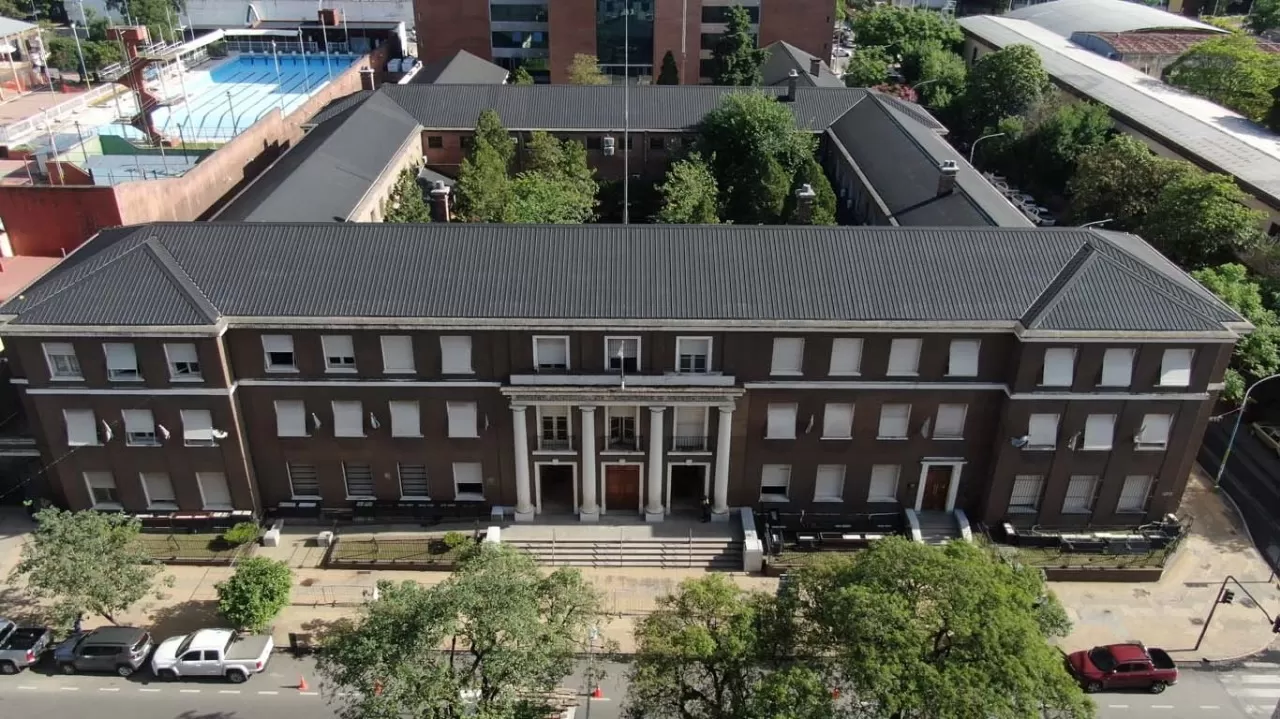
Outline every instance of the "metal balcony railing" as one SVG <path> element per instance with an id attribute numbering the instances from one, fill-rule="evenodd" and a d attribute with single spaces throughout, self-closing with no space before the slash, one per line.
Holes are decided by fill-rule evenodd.
<path id="1" fill-rule="evenodd" d="M 601 437 L 601 451 L 628 452 L 640 452 L 646 449 L 643 436 L 636 434 L 612 434 Z"/>
<path id="2" fill-rule="evenodd" d="M 574 450 L 572 438 L 540 437 L 538 442 L 539 450 L 546 451 L 570 451 Z"/>
<path id="3" fill-rule="evenodd" d="M 706 452 L 709 445 L 707 436 L 672 436 L 671 452 Z"/>

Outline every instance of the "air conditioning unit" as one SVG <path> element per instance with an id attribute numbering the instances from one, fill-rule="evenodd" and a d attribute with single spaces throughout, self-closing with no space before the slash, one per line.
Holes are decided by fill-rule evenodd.
<path id="1" fill-rule="evenodd" d="M 602 150 L 605 156 L 614 156 L 616 149 L 616 142 L 614 137 L 608 136 L 602 138 Z"/>

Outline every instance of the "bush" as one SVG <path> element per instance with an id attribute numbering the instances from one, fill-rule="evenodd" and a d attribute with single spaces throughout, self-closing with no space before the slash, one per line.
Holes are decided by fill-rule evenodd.
<path id="1" fill-rule="evenodd" d="M 470 538 L 464 533 L 456 531 L 451 531 L 444 534 L 442 541 L 447 548 L 451 550 L 457 550 L 463 548 L 471 542 Z"/>
<path id="2" fill-rule="evenodd" d="M 283 562 L 263 557 L 253 557 L 239 563 L 234 574 L 227 580 L 216 585 L 219 609 L 222 615 L 237 628 L 256 632 L 265 630 L 288 603 L 293 579 L 291 569 Z"/>
<path id="3" fill-rule="evenodd" d="M 235 525 L 223 533 L 222 540 L 227 544 L 233 547 L 241 546 L 257 540 L 259 538 L 261 530 L 258 524 L 253 522 L 242 522 Z"/>

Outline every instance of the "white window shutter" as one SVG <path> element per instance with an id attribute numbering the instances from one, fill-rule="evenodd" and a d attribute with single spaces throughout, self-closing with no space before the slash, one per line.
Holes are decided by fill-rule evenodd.
<path id="1" fill-rule="evenodd" d="M 845 473 L 846 469 L 844 465 L 820 465 L 817 469 L 815 479 L 815 492 L 814 497 L 815 501 L 842 501 L 845 481 Z"/>
<path id="2" fill-rule="evenodd" d="M 198 485 L 203 499 L 203 508 L 207 510 L 228 510 L 233 508 L 232 500 L 225 474 L 220 472 L 198 472 L 196 476 Z"/>
<path id="3" fill-rule="evenodd" d="M 960 404 L 939 404 L 933 432 L 934 439 L 959 439 L 963 437 L 968 405 Z"/>
<path id="4" fill-rule="evenodd" d="M 334 436 L 339 437 L 364 437 L 364 418 L 361 401 L 332 401 L 332 408 L 334 419 Z"/>
<path id="5" fill-rule="evenodd" d="M 64 413 L 67 435 L 67 445 L 72 446 L 80 446 L 99 445 L 99 440 L 95 416 L 93 410 L 67 409 Z"/>
<path id="6" fill-rule="evenodd" d="M 1161 414 L 1149 414 L 1144 416 L 1138 435 L 1138 444 L 1153 447 L 1167 445 L 1170 431 L 1171 419 L 1169 415 Z"/>
<path id="7" fill-rule="evenodd" d="M 797 407 L 793 404 L 769 404 L 767 411 L 767 427 L 766 438 L 773 439 L 794 439 L 796 435 L 796 417 Z"/>
<path id="8" fill-rule="evenodd" d="M 389 406 L 392 425 L 392 436 L 399 437 L 421 437 L 419 403 L 415 401 L 390 401 Z"/>
<path id="9" fill-rule="evenodd" d="M 265 353 L 293 353 L 293 337 L 290 335 L 265 335 L 261 337 Z"/>
<path id="10" fill-rule="evenodd" d="M 181 410 L 180 414 L 183 427 L 184 443 L 205 444 L 212 444 L 215 440 L 213 431 L 211 411 L 207 410 Z"/>
<path id="11" fill-rule="evenodd" d="M 919 355 L 921 344 L 921 340 L 917 338 L 899 338 L 891 340 L 890 354 L 887 374 L 891 376 L 909 376 L 918 374 Z"/>
<path id="12" fill-rule="evenodd" d="M 1107 414 L 1096 414 L 1087 416 L 1083 444 L 1083 449 L 1090 450 L 1097 450 L 1110 449 L 1113 443 L 1115 415 Z"/>
<path id="13" fill-rule="evenodd" d="M 448 418 L 448 436 L 454 438 L 474 438 L 478 436 L 477 423 L 477 409 L 475 403 L 465 402 L 449 402 L 446 407 Z"/>
<path id="14" fill-rule="evenodd" d="M 883 404 L 881 409 L 878 433 L 878 438 L 906 438 L 908 431 L 911 405 L 901 404 Z"/>
<path id="15" fill-rule="evenodd" d="M 1103 367 L 1100 385 L 1108 387 L 1129 387 L 1132 382 L 1132 373 L 1135 351 L 1131 348 L 1108 348 L 1104 354 Z"/>
<path id="16" fill-rule="evenodd" d="M 897 502 L 897 488 L 900 469 L 898 465 L 874 465 L 872 469 L 870 486 L 868 494 L 868 502 Z"/>
<path id="17" fill-rule="evenodd" d="M 1145 511 L 1152 483 L 1152 477 L 1145 475 L 1132 475 L 1126 477 L 1117 506 L 1117 513 L 1139 513 Z"/>
<path id="18" fill-rule="evenodd" d="M 1029 417 L 1028 428 L 1028 447 L 1039 448 L 1051 448 L 1056 446 L 1058 430 L 1058 414 L 1033 414 Z"/>
<path id="19" fill-rule="evenodd" d="M 1052 387 L 1071 387 L 1074 379 L 1074 368 L 1075 350 L 1071 348 L 1049 348 L 1045 351 L 1043 368 L 1042 385 Z"/>
<path id="20" fill-rule="evenodd" d="M 470 336 L 441 336 L 440 340 L 443 374 L 473 374 L 472 359 L 472 342 Z"/>
<path id="21" fill-rule="evenodd" d="M 802 373 L 804 342 L 803 338 L 775 338 L 773 342 L 771 369 L 771 375 L 790 375 Z"/>
<path id="22" fill-rule="evenodd" d="M 122 416 L 125 427 L 126 434 L 132 434 L 155 433 L 155 425 L 153 416 L 151 410 L 144 410 L 130 409 L 122 411 Z"/>
<path id="23" fill-rule="evenodd" d="M 384 373 L 414 373 L 415 365 L 411 337 L 406 335 L 383 335 L 381 339 L 384 369 Z"/>
<path id="24" fill-rule="evenodd" d="M 829 370 L 829 376 L 854 376 L 860 374 L 860 364 L 863 344 L 863 340 L 859 338 L 835 338 L 832 342 L 832 347 Z"/>
<path id="25" fill-rule="evenodd" d="M 948 376 L 959 377 L 973 377 L 978 375 L 978 364 L 980 345 L 980 340 L 953 340 L 950 345 L 948 369 Z"/>
<path id="26" fill-rule="evenodd" d="M 822 433 L 822 438 L 847 438 L 851 437 L 854 412 L 854 405 L 844 403 L 827 403 L 824 408 L 823 428 Z"/>
<path id="27" fill-rule="evenodd" d="M 305 418 L 305 406 L 302 400 L 276 400 L 275 405 L 277 420 L 277 432 L 279 437 L 303 437 L 308 436 Z"/>
<path id="28" fill-rule="evenodd" d="M 1192 362 L 1194 355 L 1194 350 L 1188 349 L 1165 349 L 1162 358 L 1159 385 L 1166 386 L 1186 387 L 1190 385 L 1191 377 Z"/>

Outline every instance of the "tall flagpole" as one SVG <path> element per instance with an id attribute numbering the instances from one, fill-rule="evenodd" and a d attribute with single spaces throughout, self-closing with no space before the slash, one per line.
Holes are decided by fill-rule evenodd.
<path id="1" fill-rule="evenodd" d="M 630 153 L 629 136 L 629 17 L 631 9 L 629 0 L 624 7 L 624 132 L 623 136 L 624 170 L 623 224 L 629 224 L 629 157 Z"/>

